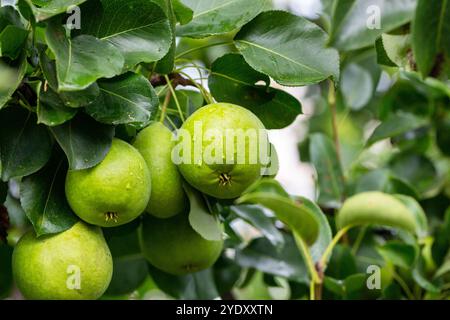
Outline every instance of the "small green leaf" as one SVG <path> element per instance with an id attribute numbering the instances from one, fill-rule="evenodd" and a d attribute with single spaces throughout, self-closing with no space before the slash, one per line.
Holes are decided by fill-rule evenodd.
<path id="1" fill-rule="evenodd" d="M 275 227 L 273 222 L 271 218 L 269 218 L 265 212 L 263 207 L 256 205 L 241 205 L 237 206 L 231 206 L 230 210 L 238 216 L 252 225 L 256 228 L 270 241 L 272 245 L 280 247 L 284 244 L 284 240 L 282 235 L 280 231 Z"/>
<path id="2" fill-rule="evenodd" d="M 268 8 L 271 3 L 269 0 L 254 0 L 250 1 L 244 0 L 181 0 L 184 5 L 193 9 L 192 21 L 185 25 L 177 28 L 177 35 L 189 37 L 200 38 L 229 32 L 239 28 L 254 18 L 261 12 Z"/>
<path id="3" fill-rule="evenodd" d="M 241 266 L 247 268 L 254 268 L 263 272 L 278 276 L 285 277 L 294 281 L 304 283 L 308 283 L 308 273 L 302 257 L 298 249 L 292 236 L 288 234 L 283 234 L 284 238 L 284 246 L 280 249 L 274 246 L 265 238 L 259 238 L 252 240 L 248 246 L 237 250 L 235 260 Z"/>
<path id="4" fill-rule="evenodd" d="M 35 17 L 37 21 L 41 21 L 45 20 L 62 13 L 67 12 L 67 9 L 73 6 L 77 6 L 81 4 L 87 0 L 59 0 L 43 1 L 39 1 L 38 6 L 35 5 L 37 1 L 29 0 L 25 0 L 30 6 Z"/>
<path id="5" fill-rule="evenodd" d="M 183 4 L 182 0 L 172 0 L 173 9 L 177 20 L 181 25 L 184 25 L 190 22 L 193 18 L 193 11 L 187 6 Z"/>
<path id="6" fill-rule="evenodd" d="M 427 77 L 431 71 L 436 62 L 437 55 L 445 52 L 450 58 L 450 42 L 448 38 L 450 31 L 450 1 L 445 0 L 441 1 L 418 0 L 416 12 L 412 25 L 412 48 L 417 66 L 423 77 Z"/>
<path id="7" fill-rule="evenodd" d="M 78 220 L 78 219 L 71 209 L 66 199 L 64 190 L 65 178 L 67 169 L 63 159 L 59 158 L 51 160 L 48 165 L 38 172 L 30 176 L 24 178 L 21 183 L 20 202 L 27 216 L 32 223 L 37 236 L 58 233 L 66 230 L 73 226 Z"/>
<path id="8" fill-rule="evenodd" d="M 115 78 L 108 80 L 99 81 L 100 94 L 96 100 L 86 108 L 86 112 L 99 122 L 107 124 L 131 124 L 138 128 L 142 128 L 148 125 L 150 121 L 152 113 L 156 111 L 159 101 L 155 91 L 148 80 L 144 76 L 136 74 L 130 72 Z"/>
<path id="9" fill-rule="evenodd" d="M 3 79 L 0 83 L 0 109 L 2 109 L 8 102 L 15 91 L 19 86 L 22 80 L 26 73 L 27 65 L 26 55 L 23 54 L 20 58 L 13 62 L 8 65 L 4 64 L 2 59 L 0 59 L 0 79 Z"/>
<path id="10" fill-rule="evenodd" d="M 402 202 L 393 196 L 388 194 L 376 191 L 360 193 L 347 199 L 338 213 L 336 219 L 336 223 L 339 228 L 349 227 L 361 225 L 379 225 L 403 229 L 413 234 L 416 234 L 418 227 L 415 216 Z"/>
<path id="11" fill-rule="evenodd" d="M 223 228 L 217 216 L 209 213 L 205 201 L 200 193 L 196 191 L 191 187 L 184 183 L 184 189 L 189 199 L 190 205 L 189 220 L 191 227 L 205 239 L 211 241 L 219 241 L 223 239 Z"/>
<path id="12" fill-rule="evenodd" d="M 237 204 L 247 203 L 260 204 L 273 211 L 277 218 L 286 224 L 304 240 L 307 244 L 313 244 L 317 239 L 319 231 L 319 223 L 317 217 L 307 207 L 303 206 L 294 200 L 290 198 L 288 194 L 284 191 L 279 183 L 272 179 L 261 179 L 248 189 L 241 197 L 236 200 Z"/>
<path id="13" fill-rule="evenodd" d="M 416 233 L 419 238 L 423 238 L 427 236 L 429 230 L 428 225 L 427 217 L 424 211 L 418 202 L 414 198 L 404 195 L 399 194 L 395 194 L 394 197 L 401 201 L 409 210 L 413 215 L 415 219 L 417 228 Z"/>
<path id="14" fill-rule="evenodd" d="M 368 140 L 367 143 L 369 145 L 381 140 L 397 136 L 401 134 L 423 126 L 427 123 L 425 119 L 416 116 L 410 113 L 400 112 L 391 115 L 377 127 Z"/>
<path id="15" fill-rule="evenodd" d="M 79 113 L 75 118 L 59 126 L 54 127 L 50 129 L 59 144 L 64 151 L 68 159 L 70 170 L 78 170 L 90 168 L 101 162 L 106 156 L 111 146 L 114 133 L 114 127 L 100 124 L 89 117 Z"/>
<path id="16" fill-rule="evenodd" d="M 243 55 L 248 64 L 254 69 L 271 77 L 280 84 L 290 86 L 298 86 L 312 84 L 333 77 L 336 82 L 339 77 L 339 56 L 337 50 L 330 48 L 326 48 L 327 35 L 320 27 L 304 18 L 293 15 L 287 12 L 277 11 L 268 11 L 261 14 L 244 26 L 234 38 L 235 43 L 238 49 Z"/>
<path id="17" fill-rule="evenodd" d="M 5 6 L 0 7 L 0 56 L 7 57 L 13 60 L 18 58 L 25 43 L 28 37 L 29 31 L 25 29 L 21 20 L 20 15 L 13 6 Z"/>
<path id="18" fill-rule="evenodd" d="M 344 189 L 342 169 L 337 156 L 336 150 L 330 138 L 321 133 L 315 133 L 310 135 L 309 153 L 311 161 L 316 170 L 318 178 L 318 184 L 320 188 L 318 203 L 330 207 L 339 207 L 340 205 Z"/>
<path id="19" fill-rule="evenodd" d="M 1 175 L 3 182 L 15 177 L 20 177 L 29 175 L 41 169 L 47 162 L 50 159 L 53 142 L 45 127 L 37 124 L 37 120 L 35 114 L 27 111 L 19 107 L 10 107 L 0 112 L 0 148 L 1 152 L 0 156 L 1 162 Z"/>
<path id="20" fill-rule="evenodd" d="M 416 5 L 416 0 L 405 0 L 401 1 L 383 0 L 340 0 L 333 6 L 332 19 L 331 44 L 340 50 L 349 51 L 372 46 L 382 33 L 388 32 L 407 23 L 412 19 Z"/>
<path id="21" fill-rule="evenodd" d="M 77 109 L 71 108 L 66 106 L 57 93 L 50 88 L 46 92 L 43 86 L 40 86 L 40 89 L 38 97 L 38 104 L 37 109 L 38 123 L 42 123 L 48 126 L 56 126 L 62 124 L 67 121 L 73 118 L 77 112 Z"/>
<path id="22" fill-rule="evenodd" d="M 242 55 L 234 54 L 226 54 L 214 62 L 211 68 L 211 73 L 208 80 L 208 85 L 213 95 L 217 101 L 233 103 L 244 107 L 250 110 L 259 117 L 267 129 L 277 129 L 285 127 L 292 123 L 302 111 L 300 102 L 294 97 L 284 91 L 269 87 L 270 81 L 269 77 L 252 69 L 245 61 Z M 266 82 L 264 85 L 255 84 L 260 81 Z"/>
<path id="23" fill-rule="evenodd" d="M 417 255 L 417 251 L 415 247 L 401 242 L 391 241 L 377 248 L 377 250 L 382 257 L 387 261 L 392 263 L 396 266 L 398 266 L 408 270 L 415 264 L 416 257 Z"/>
<path id="24" fill-rule="evenodd" d="M 326 249 L 330 243 L 332 239 L 332 233 L 330 225 L 325 215 L 319 207 L 315 203 L 308 199 L 304 197 L 298 197 L 301 205 L 306 207 L 314 214 L 317 219 L 319 223 L 319 233 L 317 239 L 314 243 L 310 248 L 311 255 L 314 262 L 318 262 L 321 258 Z"/>
<path id="25" fill-rule="evenodd" d="M 58 82 L 58 91 L 75 91 L 85 89 L 94 83 L 98 78 L 110 78 L 121 73 L 124 63 L 124 59 L 121 53 L 110 43 L 101 41 L 93 36 L 85 35 L 81 35 L 72 39 L 66 37 L 65 30 L 54 21 L 48 25 L 46 32 L 47 43 L 56 58 L 56 66 Z"/>

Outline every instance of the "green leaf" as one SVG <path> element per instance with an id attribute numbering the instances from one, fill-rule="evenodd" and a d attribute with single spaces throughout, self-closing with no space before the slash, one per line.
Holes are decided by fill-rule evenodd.
<path id="1" fill-rule="evenodd" d="M 182 0 L 172 0 L 172 2 L 174 13 L 178 22 L 182 25 L 184 25 L 190 22 L 193 18 L 193 10 L 183 4 Z"/>
<path id="2" fill-rule="evenodd" d="M 73 118 L 77 112 L 77 109 L 67 107 L 60 97 L 52 88 L 48 88 L 46 92 L 44 87 L 40 86 L 38 98 L 37 114 L 38 118 L 38 123 L 42 123 L 48 126 L 54 126 L 62 124 L 67 121 Z"/>
<path id="3" fill-rule="evenodd" d="M 338 213 L 336 219 L 336 225 L 341 229 L 345 227 L 349 227 L 361 225 L 379 225 L 403 229 L 413 234 L 416 234 L 418 227 L 415 216 L 402 202 L 393 196 L 388 194 L 376 191 L 357 194 L 347 199 Z"/>
<path id="4" fill-rule="evenodd" d="M 332 27 L 330 39 L 331 45 L 341 50 L 350 51 L 374 45 L 375 41 L 383 33 L 388 32 L 407 23 L 412 19 L 416 5 L 416 0 L 405 0 L 401 1 L 383 0 L 336 0 L 334 6 L 332 16 Z M 379 26 L 376 20 L 379 14 L 380 21 Z"/>
<path id="5" fill-rule="evenodd" d="M 336 81 L 339 77 L 339 59 L 338 52 L 331 48 L 326 48 L 327 34 L 315 24 L 302 17 L 295 16 L 287 12 L 277 11 L 269 11 L 261 14 L 244 26 L 234 38 L 236 46 L 243 55 L 248 64 L 254 69 L 269 76 L 282 85 L 298 86 L 316 83 L 331 77 Z"/>
<path id="6" fill-rule="evenodd" d="M 212 65 L 208 83 L 211 92 L 217 101 L 227 102 L 237 104 L 250 110 L 258 116 L 267 129 L 277 129 L 285 127 L 292 123 L 298 115 L 302 112 L 300 102 L 294 97 L 284 91 L 269 87 L 270 81 L 269 77 L 252 69 L 245 61 L 242 55 L 234 54 L 226 54 L 215 61 Z M 255 84 L 260 81 L 264 81 L 265 85 Z"/>
<path id="7" fill-rule="evenodd" d="M 379 64 L 388 66 L 393 67 L 401 67 L 407 70 L 412 70 L 412 63 L 411 58 L 408 52 L 411 48 L 411 38 L 410 34 L 403 35 L 387 34 L 382 34 L 380 38 L 376 41 L 377 59 Z"/>
<path id="8" fill-rule="evenodd" d="M 404 152 L 406 153 L 401 153 L 393 157 L 389 163 L 389 167 L 396 176 L 407 182 L 417 190 L 422 199 L 434 195 L 441 185 L 437 175 L 438 174 L 437 169 L 433 162 L 428 158 L 422 155 L 411 152 Z"/>
<path id="9" fill-rule="evenodd" d="M 319 223 L 317 217 L 309 209 L 290 198 L 278 182 L 272 179 L 262 179 L 246 190 L 242 196 L 236 200 L 237 204 L 247 203 L 260 204 L 273 211 L 277 218 L 287 225 L 303 239 L 307 244 L 313 244 L 317 239 L 319 232 Z"/>
<path id="10" fill-rule="evenodd" d="M 67 9 L 73 6 L 77 6 L 81 4 L 87 0 L 60 0 L 40 1 L 36 3 L 38 1 L 29 0 L 25 0 L 30 6 L 35 17 L 37 21 L 41 21 L 45 20 L 62 13 L 67 12 Z M 38 6 L 34 5 L 38 3 Z"/>
<path id="11" fill-rule="evenodd" d="M 424 211 L 418 202 L 413 198 L 405 195 L 397 194 L 393 196 L 401 201 L 409 210 L 413 215 L 415 219 L 416 223 L 416 233 L 419 238 L 423 238 L 427 236 L 429 231 L 427 217 Z"/>
<path id="12" fill-rule="evenodd" d="M 99 81 L 100 94 L 96 100 L 86 108 L 86 112 L 99 122 L 107 124 L 131 124 L 138 128 L 142 128 L 148 125 L 150 121 L 152 113 L 158 108 L 159 101 L 155 91 L 148 80 L 144 76 L 136 74 L 130 72 L 115 78 L 108 80 Z"/>
<path id="13" fill-rule="evenodd" d="M 78 220 L 66 200 L 64 188 L 66 172 L 67 170 L 65 162 L 62 158 L 54 158 L 48 165 L 38 172 L 30 176 L 24 178 L 21 183 L 20 192 L 20 201 L 21 205 L 32 224 L 37 235 L 39 236 L 58 233 L 66 230 L 73 226 Z"/>
<path id="14" fill-rule="evenodd" d="M 7 103 L 15 91 L 19 86 L 26 72 L 27 67 L 27 63 L 26 56 L 22 54 L 21 58 L 8 65 L 4 64 L 2 59 L 0 59 L 0 77 L 2 80 L 0 83 L 0 109 L 2 109 Z"/>
<path id="15" fill-rule="evenodd" d="M 75 91 L 85 89 L 94 83 L 98 78 L 110 78 L 121 73 L 124 62 L 122 54 L 110 43 L 101 41 L 93 36 L 85 35 L 81 35 L 72 39 L 66 37 L 64 28 L 56 24 L 56 22 L 52 22 L 47 26 L 46 34 L 47 44 L 52 51 L 56 58 L 56 66 L 58 82 L 58 91 Z"/>
<path id="16" fill-rule="evenodd" d="M 150 274 L 158 287 L 163 291 L 176 299 L 189 300 L 209 300 L 218 298 L 219 295 L 215 286 L 212 270 L 208 269 L 195 273 L 184 276 L 176 276 L 165 273 L 154 267 L 149 265 Z"/>
<path id="17" fill-rule="evenodd" d="M 137 231 L 138 223 L 133 222 L 121 227 L 104 230 L 105 238 L 111 251 L 113 259 L 113 273 L 111 281 L 105 294 L 110 295 L 116 295 L 129 294 L 138 288 L 144 281 L 148 275 L 148 269 L 146 259 L 142 256 L 140 248 Z"/>
<path id="18" fill-rule="evenodd" d="M 70 170 L 78 170 L 90 168 L 101 162 L 106 156 L 111 146 L 114 133 L 114 127 L 100 124 L 89 117 L 79 113 L 74 119 L 59 126 L 53 127 L 50 129 L 59 144 L 64 151 L 68 159 Z"/>
<path id="19" fill-rule="evenodd" d="M 59 98 L 63 103 L 67 107 L 73 108 L 77 108 L 89 105 L 91 103 L 96 99 L 100 92 L 100 90 L 96 82 L 92 84 L 84 90 L 74 91 L 62 91 L 58 92 L 58 82 L 57 77 L 55 60 L 50 59 L 45 52 L 46 47 L 39 47 L 39 62 L 42 71 L 47 81 L 49 87 L 53 90 L 55 94 L 58 94 Z"/>
<path id="20" fill-rule="evenodd" d="M 376 142 L 387 138 L 391 138 L 412 130 L 423 126 L 427 123 L 425 119 L 416 116 L 410 113 L 400 112 L 396 112 L 398 113 L 392 114 L 377 127 L 370 137 L 367 142 L 368 145 L 371 145 Z"/>
<path id="21" fill-rule="evenodd" d="M 161 2 L 160 5 L 167 17 L 169 18 L 171 34 L 172 34 L 171 44 L 170 48 L 168 52 L 161 60 L 156 62 L 154 68 L 154 72 L 162 74 L 168 74 L 172 72 L 174 68 L 175 64 L 176 44 L 176 31 L 175 31 L 177 20 L 174 10 L 174 4 L 173 0 L 152 0 L 156 2 L 156 3 Z"/>
<path id="22" fill-rule="evenodd" d="M 412 47 L 416 63 L 419 70 L 424 77 L 428 76 L 432 70 L 436 62 L 437 55 L 445 52 L 450 58 L 450 42 L 448 38 L 450 31 L 450 1 L 446 0 L 438 1 L 418 0 L 416 12 L 412 25 Z"/>
<path id="23" fill-rule="evenodd" d="M 284 240 L 282 235 L 280 231 L 275 227 L 273 221 L 268 216 L 265 212 L 263 207 L 256 205 L 241 205 L 237 206 L 231 206 L 229 209 L 239 217 L 249 223 L 260 231 L 270 242 L 273 246 L 280 247 L 284 244 Z"/>
<path id="24" fill-rule="evenodd" d="M 318 184 L 320 188 L 318 203 L 330 207 L 339 207 L 342 197 L 344 189 L 342 168 L 341 168 L 334 145 L 330 138 L 323 134 L 319 133 L 315 133 L 310 135 L 309 153 L 311 161 L 316 170 L 318 178 Z"/>
<path id="25" fill-rule="evenodd" d="M 387 193 L 396 194 L 403 194 L 415 198 L 419 198 L 417 191 L 408 183 L 397 177 L 388 169 L 377 169 L 360 176 L 356 184 L 355 193 L 359 193 L 369 191 L 379 191 Z"/>
<path id="26" fill-rule="evenodd" d="M 243 0 L 211 0 L 207 1 L 199 0 L 182 0 L 183 4 L 193 9 L 193 14 L 192 21 L 185 25 L 178 28 L 177 33 L 178 36 L 185 36 L 189 37 L 200 38 L 229 32 L 239 28 L 251 20 L 264 10 L 269 8 L 270 0 L 255 0 L 251 1 Z"/>
<path id="27" fill-rule="evenodd" d="M 248 246 L 237 250 L 235 259 L 238 264 L 246 268 L 254 268 L 263 272 L 278 276 L 284 277 L 297 282 L 308 283 L 308 273 L 302 257 L 298 249 L 292 236 L 287 234 L 283 234 L 284 238 L 284 246 L 280 249 L 274 246 L 265 238 L 259 238 L 252 240 Z"/>
<path id="28" fill-rule="evenodd" d="M 1 152 L 0 156 L 1 162 L 1 176 L 4 182 L 15 177 L 20 177 L 29 175 L 39 170 L 46 164 L 50 157 L 53 143 L 50 136 L 44 126 L 37 124 L 37 120 L 35 114 L 18 107 L 10 107 L 0 112 L 0 148 Z"/>
<path id="29" fill-rule="evenodd" d="M 29 31 L 24 28 L 20 15 L 13 6 L 6 5 L 1 7 L 0 8 L 0 56 L 8 57 L 13 60 L 19 57 L 21 50 L 25 43 L 27 39 Z"/>
<path id="30" fill-rule="evenodd" d="M 7 26 L 0 34 L 0 56 L 7 57 L 12 59 L 16 59 L 19 55 L 22 48 L 28 36 L 28 31 L 16 26 Z"/>
<path id="31" fill-rule="evenodd" d="M 313 213 L 317 219 L 319 223 L 319 233 L 317 238 L 313 245 L 310 248 L 311 255 L 314 262 L 318 262 L 321 258 L 326 249 L 330 243 L 332 239 L 332 233 L 330 225 L 325 215 L 319 207 L 313 202 L 307 198 L 303 197 L 298 197 L 298 198 L 302 205 L 309 209 L 311 213 Z"/>
<path id="32" fill-rule="evenodd" d="M 184 183 L 183 187 L 189 199 L 190 204 L 189 219 L 190 224 L 193 229 L 205 239 L 211 241 L 219 241 L 223 239 L 223 229 L 219 220 L 217 216 L 210 213 L 209 212 L 204 199 L 202 198 L 202 194 L 196 191 L 191 187 Z"/>
<path id="33" fill-rule="evenodd" d="M 145 0 L 91 0 L 81 7 L 84 21 L 83 27 L 79 32 L 97 37 L 105 43 L 115 46 L 122 54 L 125 59 L 125 69 L 127 70 L 142 62 L 151 62 L 159 60 L 167 54 L 172 44 L 172 35 L 170 29 L 170 23 L 162 8 L 157 4 L 151 1 Z M 108 55 L 99 55 L 100 59 Z"/>
<path id="34" fill-rule="evenodd" d="M 390 241 L 385 244 L 381 246 L 377 247 L 377 250 L 382 257 L 387 261 L 392 263 L 397 266 L 404 268 L 408 270 L 414 265 L 416 258 L 417 253 L 415 247 L 401 242 L 394 241 Z"/>

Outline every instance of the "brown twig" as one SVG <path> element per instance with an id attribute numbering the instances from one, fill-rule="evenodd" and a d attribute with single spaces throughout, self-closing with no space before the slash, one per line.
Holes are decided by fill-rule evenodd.
<path id="1" fill-rule="evenodd" d="M 181 75 L 178 73 L 172 73 L 168 75 L 168 76 L 171 81 L 172 85 L 175 89 L 178 85 L 185 86 L 195 86 L 195 84 L 189 79 L 185 78 Z M 150 81 L 153 87 L 161 86 L 167 84 L 167 82 L 164 75 L 158 74 L 153 74 L 150 79 Z"/>

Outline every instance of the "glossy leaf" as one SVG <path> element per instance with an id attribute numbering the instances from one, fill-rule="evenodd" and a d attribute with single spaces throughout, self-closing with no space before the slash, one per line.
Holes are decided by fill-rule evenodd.
<path id="1" fill-rule="evenodd" d="M 21 50 L 24 45 L 29 33 L 25 28 L 21 22 L 19 13 L 11 6 L 4 6 L 0 8 L 0 56 L 7 57 L 13 60 L 19 57 Z"/>
<path id="2" fill-rule="evenodd" d="M 192 21 L 185 25 L 178 28 L 177 35 L 198 38 L 229 32 L 239 28 L 251 20 L 264 10 L 269 8 L 270 1 L 266 0 L 255 0 L 251 1 L 243 0 L 211 0 L 207 1 L 201 0 L 182 0 L 182 3 L 193 10 Z"/>
<path id="3" fill-rule="evenodd" d="M 309 153 L 311 161 L 315 168 L 317 173 L 320 190 L 318 202 L 321 204 L 331 207 L 338 207 L 341 201 L 344 189 L 343 180 L 343 175 L 341 167 L 338 161 L 336 150 L 330 138 L 320 133 L 315 133 L 310 136 Z"/>
<path id="4" fill-rule="evenodd" d="M 48 88 L 46 92 L 44 88 L 45 87 L 41 86 L 39 95 L 38 100 L 37 113 L 38 119 L 38 123 L 44 124 L 48 126 L 56 126 L 62 124 L 67 121 L 73 118 L 77 112 L 77 109 L 67 107 L 60 97 L 52 88 Z"/>
<path id="5" fill-rule="evenodd" d="M 65 36 L 65 30 L 54 22 L 47 27 L 46 35 L 47 43 L 56 57 L 56 64 L 58 83 L 58 90 L 67 91 L 73 91 L 85 89 L 94 83 L 98 78 L 110 78 L 120 73 L 124 64 L 124 60 L 122 55 L 114 46 L 109 43 L 101 41 L 94 37 L 87 35 L 83 35 L 70 39 Z"/>
<path id="6" fill-rule="evenodd" d="M 27 60 L 24 54 L 21 58 L 8 65 L 4 64 L 1 58 L 0 61 L 0 77 L 2 80 L 0 84 L 0 109 L 4 107 L 7 103 L 15 91 L 19 86 L 26 72 L 27 64 Z"/>
<path id="7" fill-rule="evenodd" d="M 235 44 L 238 49 L 243 55 L 248 64 L 254 69 L 269 76 L 282 85 L 298 86 L 316 83 L 331 77 L 336 81 L 339 77 L 339 57 L 337 51 L 331 48 L 326 48 L 327 34 L 315 24 L 302 17 L 296 16 L 286 12 L 278 11 L 268 11 L 261 14 L 243 27 L 234 38 Z"/>
<path id="8" fill-rule="evenodd" d="M 87 87 L 86 89 L 77 91 L 58 91 L 58 82 L 57 77 L 55 60 L 51 60 L 45 52 L 45 48 L 41 47 L 39 51 L 39 63 L 48 85 L 54 92 L 56 94 L 60 97 L 54 99 L 60 99 L 66 107 L 74 108 L 78 108 L 86 106 L 93 102 L 96 99 L 100 92 L 100 90 L 96 82 Z M 44 88 L 45 90 L 45 83 Z"/>
<path id="9" fill-rule="evenodd" d="M 241 197 L 236 200 L 236 204 L 248 203 L 259 204 L 273 211 L 277 218 L 286 224 L 304 240 L 307 244 L 313 244 L 318 237 L 319 229 L 319 223 L 317 218 L 309 209 L 293 200 L 289 196 L 280 185 L 279 183 L 271 179 L 262 179 L 246 190 L 246 191 Z"/>
<path id="10" fill-rule="evenodd" d="M 255 205 L 241 205 L 237 206 L 230 206 L 231 211 L 244 220 L 249 223 L 262 232 L 263 235 L 270 241 L 272 245 L 279 247 L 284 244 L 284 240 L 282 235 L 280 231 L 275 227 L 272 219 L 268 217 L 263 207 Z"/>
<path id="11" fill-rule="evenodd" d="M 73 6 L 77 6 L 81 4 L 87 0 L 62 0 L 40 1 L 38 6 L 34 5 L 36 1 L 30 0 L 26 0 L 30 6 L 32 10 L 37 21 L 40 21 L 48 19 L 61 13 L 67 12 L 68 9 Z"/>
<path id="12" fill-rule="evenodd" d="M 416 12 L 412 25 L 412 48 L 414 53 L 414 57 L 418 68 L 424 77 L 428 76 L 432 70 L 437 60 L 437 55 L 444 53 L 450 58 L 450 42 L 448 38 L 450 33 L 450 1 L 438 1 L 418 0 Z"/>
<path id="13" fill-rule="evenodd" d="M 208 85 L 214 97 L 219 101 L 233 103 L 245 107 L 250 110 L 259 117 L 267 129 L 277 129 L 285 127 L 292 123 L 301 112 L 301 104 L 297 99 L 286 92 L 281 90 L 269 87 L 270 83 L 269 77 L 252 69 L 245 61 L 242 55 L 234 54 L 226 54 L 214 62 L 211 68 L 211 73 L 209 77 Z M 265 85 L 255 84 L 260 81 L 265 82 Z"/>
<path id="14" fill-rule="evenodd" d="M 64 189 L 66 172 L 67 170 L 64 159 L 59 158 L 49 162 L 48 165 L 38 172 L 23 179 L 21 184 L 20 203 L 30 221 L 32 223 L 37 236 L 58 233 L 66 230 L 73 226 L 78 220 L 78 219 L 71 209 L 66 199 Z"/>
<path id="15" fill-rule="evenodd" d="M 14 177 L 20 177 L 29 175 L 39 170 L 46 164 L 50 157 L 53 143 L 50 136 L 44 126 L 37 124 L 36 116 L 30 112 L 18 107 L 10 107 L 0 112 L 0 124 L 1 176 L 4 182 Z"/>
<path id="16" fill-rule="evenodd" d="M 81 7 L 85 23 L 79 33 L 88 34 L 100 39 L 103 43 L 112 45 L 120 51 L 125 59 L 125 69 L 129 69 L 141 62 L 151 62 L 159 60 L 165 56 L 169 50 L 172 42 L 172 37 L 169 20 L 161 7 L 157 4 L 151 1 L 143 0 L 91 0 Z M 100 57 L 107 57 L 107 54 Z"/>
<path id="17" fill-rule="evenodd" d="M 99 122 L 107 124 L 131 124 L 138 128 L 144 127 L 148 125 L 152 114 L 158 106 L 159 101 L 153 88 L 148 80 L 143 76 L 132 73 L 128 73 L 110 80 L 99 81 L 100 95 L 95 101 L 86 108 L 86 112 Z"/>
<path id="18" fill-rule="evenodd" d="M 189 199 L 190 204 L 189 219 L 190 224 L 192 228 L 204 238 L 210 241 L 219 241 L 223 239 L 223 229 L 217 216 L 210 213 L 206 205 L 205 201 L 200 193 L 196 191 L 191 187 L 184 183 L 184 189 Z"/>
<path id="19" fill-rule="evenodd" d="M 403 0 L 399 1 L 383 0 L 338 0 L 335 5 L 332 15 L 331 45 L 341 50 L 350 51 L 374 45 L 377 38 L 383 33 L 388 32 L 407 23 L 412 19 L 416 5 L 416 0 Z"/>
<path id="20" fill-rule="evenodd" d="M 172 0 L 173 9 L 177 20 L 181 25 L 184 25 L 190 22 L 193 18 L 193 10 L 187 6 L 183 4 L 182 0 Z"/>
<path id="21" fill-rule="evenodd" d="M 360 193 L 349 198 L 345 201 L 336 218 L 336 223 L 339 228 L 349 227 L 361 225 L 379 225 L 403 229 L 413 234 L 416 234 L 418 227 L 415 216 L 400 200 L 391 195 L 375 191 Z"/>
<path id="22" fill-rule="evenodd" d="M 237 263 L 243 267 L 254 268 L 263 272 L 288 278 L 297 282 L 306 283 L 308 282 L 308 273 L 302 257 L 298 249 L 292 236 L 288 235 L 284 235 L 284 241 L 285 243 L 281 250 L 277 250 L 266 238 L 258 238 L 251 241 L 249 245 L 244 248 L 237 251 L 235 259 Z"/>
<path id="23" fill-rule="evenodd" d="M 112 143 L 112 139 L 114 135 L 114 127 L 97 123 L 93 119 L 79 113 L 78 116 L 62 125 L 51 128 L 51 131 L 59 144 L 64 151 L 69 162 L 69 170 L 78 170 L 90 168 L 101 162 L 108 153 Z"/>

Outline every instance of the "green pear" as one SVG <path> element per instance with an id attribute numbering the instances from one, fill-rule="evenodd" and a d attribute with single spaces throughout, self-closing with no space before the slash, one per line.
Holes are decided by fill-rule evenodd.
<path id="1" fill-rule="evenodd" d="M 229 199 L 238 197 L 265 172 L 267 163 L 263 163 L 261 156 L 261 151 L 270 158 L 269 150 L 270 146 L 264 126 L 260 120 L 251 112 L 243 107 L 226 103 L 215 103 L 203 107 L 198 110 L 187 119 L 178 132 L 178 142 L 175 147 L 173 154 L 178 157 L 177 162 L 181 173 L 188 183 L 202 192 L 214 197 L 222 199 Z"/>
<path id="2" fill-rule="evenodd" d="M 130 222 L 144 212 L 149 200 L 151 189 L 151 181 L 150 174 L 144 159 L 136 149 L 122 140 L 114 139 L 110 151 L 102 162 L 93 168 L 81 170 L 70 170 L 67 175 L 65 187 L 67 199 L 72 209 L 81 219 L 92 224 L 104 227 L 115 227 Z"/>
<path id="3" fill-rule="evenodd" d="M 75 299 L 97 299 L 103 295 L 111 280 L 113 264 L 111 254 L 100 228 L 88 225 L 82 222 L 78 222 L 69 229 L 59 234 L 42 236 L 38 238 L 33 231 L 26 233 L 20 240 L 14 249 L 12 263 L 14 279 L 21 293 L 28 299 L 50 300 Z"/>
<path id="4" fill-rule="evenodd" d="M 147 207 L 147 212 L 159 218 L 167 218 L 182 212 L 186 206 L 187 201 L 182 184 L 182 178 L 176 166 L 171 159 L 171 154 L 173 145 L 172 136 L 172 132 L 161 123 L 157 122 L 150 125 L 139 133 L 134 143 L 134 147 L 141 153 L 145 160 L 149 169 L 152 179 L 150 200 Z"/>
<path id="5" fill-rule="evenodd" d="M 182 275 L 199 271 L 207 268 L 213 265 L 220 255 L 223 247 L 223 241 L 210 241 L 205 239 L 192 228 L 189 222 L 187 213 L 182 213 L 167 219 L 160 219 L 148 215 L 144 218 L 143 223 L 139 230 L 140 243 L 143 254 L 152 265 L 165 272 L 176 275 Z"/>

